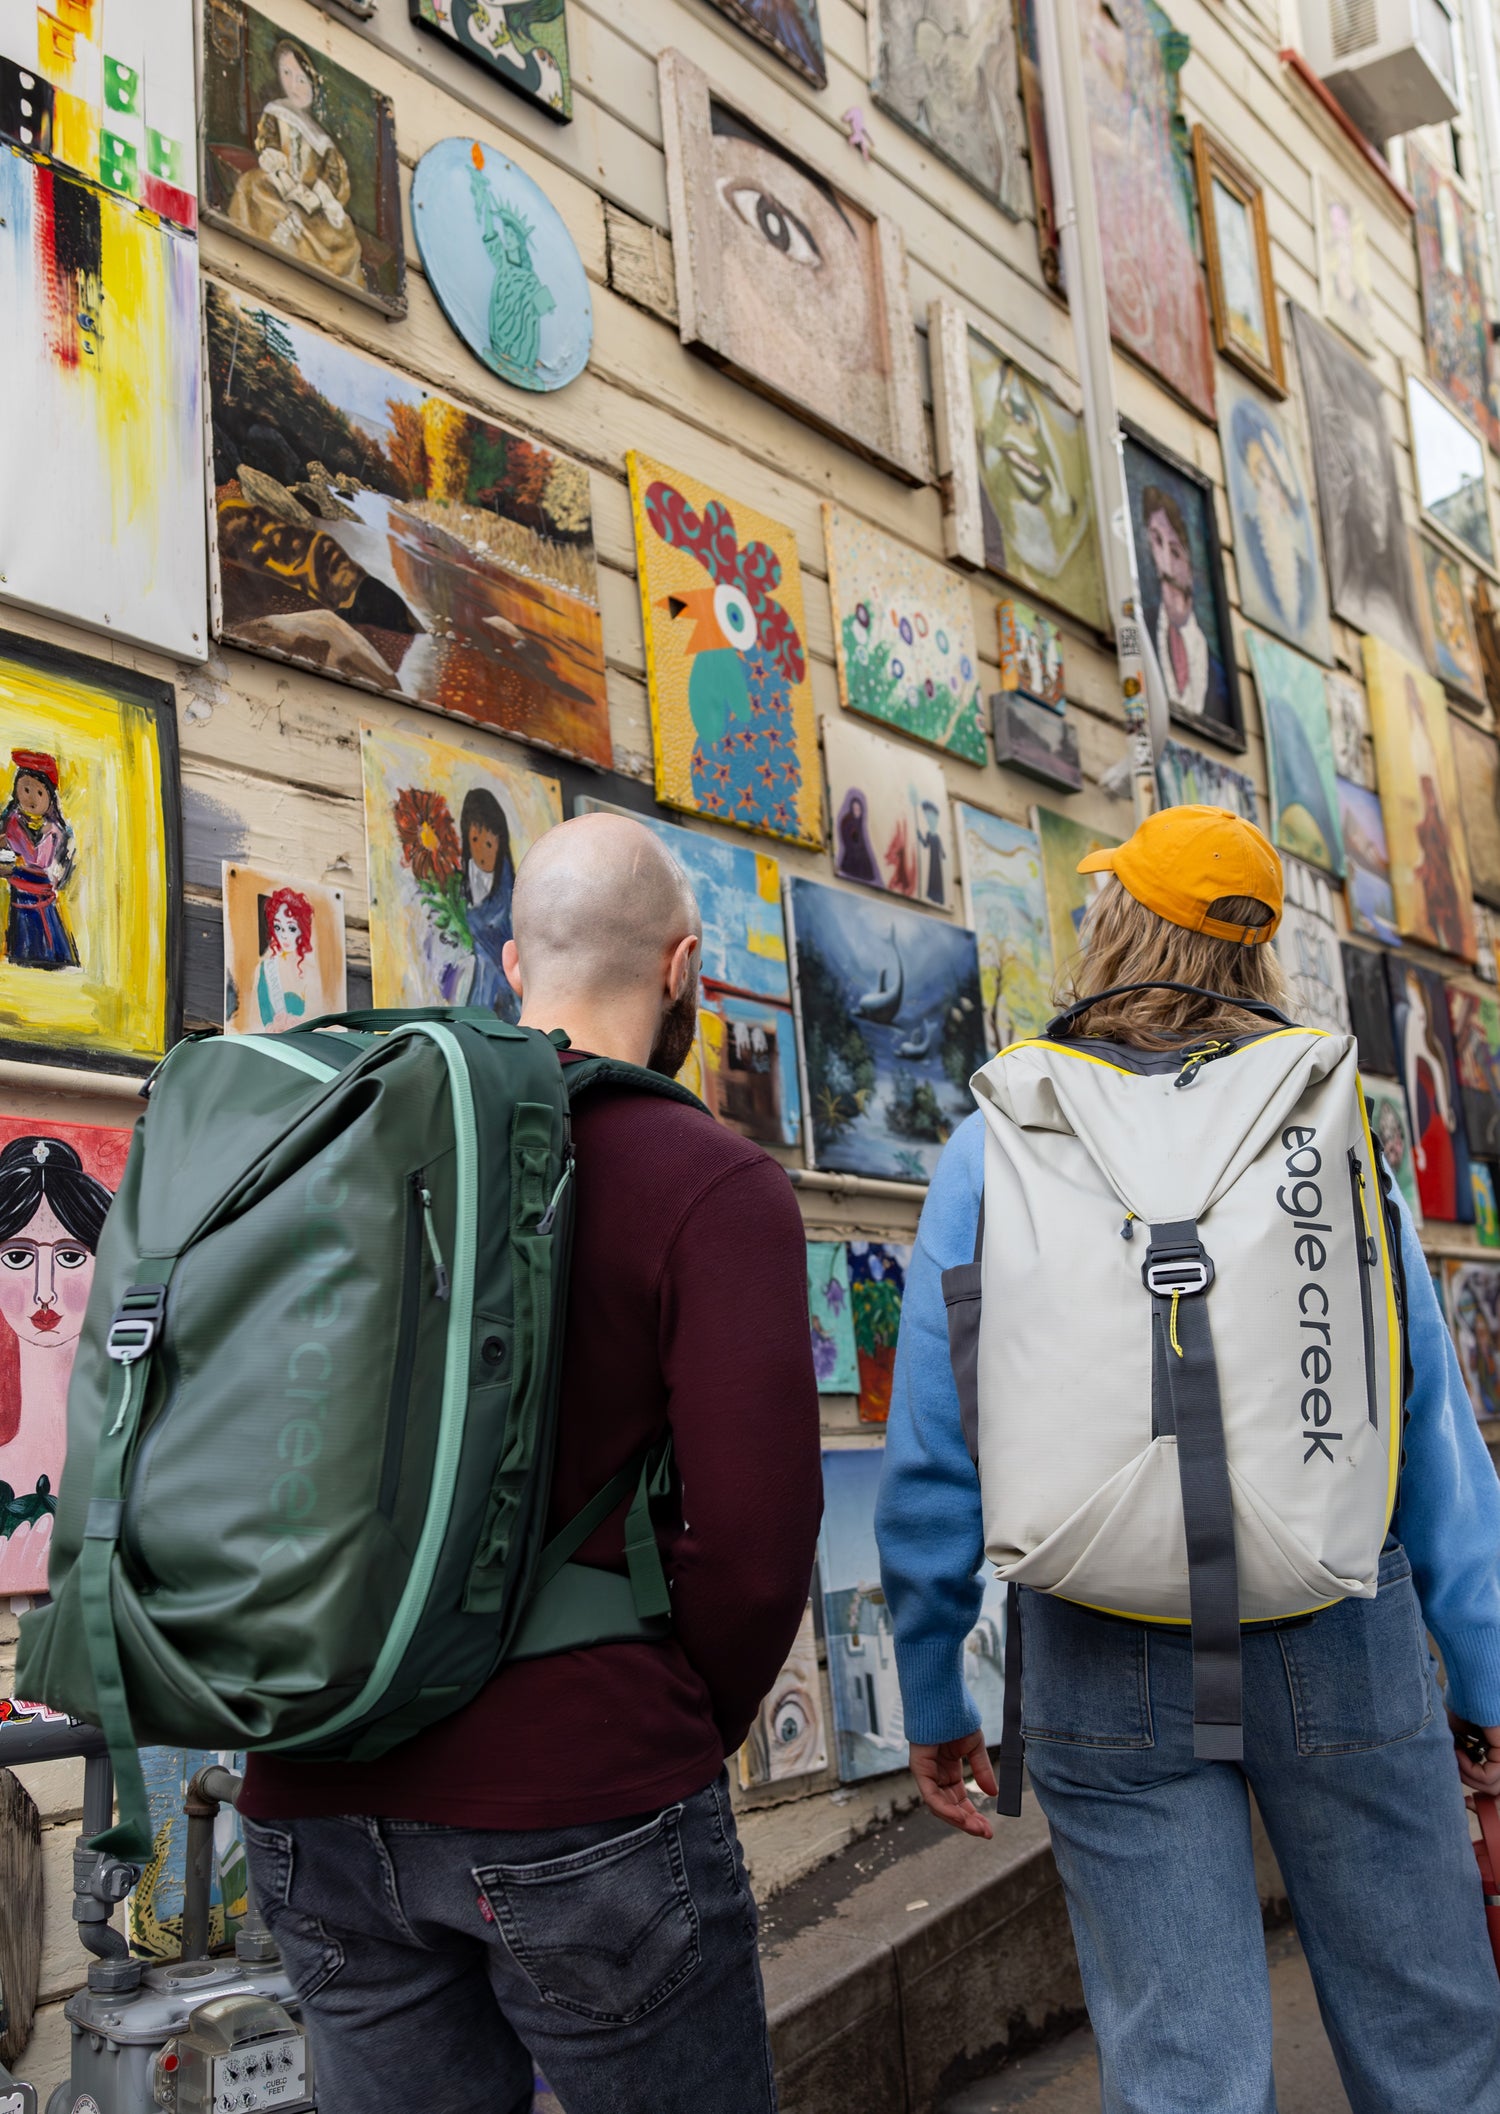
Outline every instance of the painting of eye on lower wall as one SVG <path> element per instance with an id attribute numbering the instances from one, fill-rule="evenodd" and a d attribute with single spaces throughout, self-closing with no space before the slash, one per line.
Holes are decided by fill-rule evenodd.
<path id="1" fill-rule="evenodd" d="M 508 86 L 560 121 L 572 119 L 572 90 L 566 0 L 408 0 L 411 19 L 486 68 Z"/>
<path id="2" fill-rule="evenodd" d="M 892 1620 L 881 1583 L 874 1524 L 884 1447 L 825 1448 L 823 1455 L 824 1506 L 818 1560 L 840 1781 L 857 1781 L 905 1768 L 908 1749 L 894 1653 Z M 966 1641 L 963 1674 L 989 1744 L 998 1744 L 1003 1731 L 1005 1591 L 985 1566 L 981 1615 Z"/>
<path id="3" fill-rule="evenodd" d="M 879 737 L 841 719 L 824 718 L 823 735 L 832 822 L 834 870 L 838 877 L 948 910 L 954 891 L 952 847 L 947 818 L 948 798 L 941 765 L 935 759 Z"/>
<path id="4" fill-rule="evenodd" d="M 1447 1257 L 1442 1262 L 1442 1299 L 1475 1415 L 1482 1422 L 1500 1416 L 1500 1263 Z"/>
<path id="5" fill-rule="evenodd" d="M 1500 1003 L 1494 995 L 1450 983 L 1447 987 L 1447 1003 L 1467 1139 L 1473 1157 L 1488 1159 L 1500 1158 Z"/>
<path id="6" fill-rule="evenodd" d="M 347 1005 L 343 891 L 264 871 L 238 862 L 224 861 L 222 879 L 225 975 L 224 1023 L 227 1034 L 273 1034 L 308 1024 L 325 1014 L 342 1012 Z"/>
<path id="7" fill-rule="evenodd" d="M 1242 609 L 1246 618 L 1321 662 L 1332 658 L 1326 586 L 1314 510 L 1297 436 L 1289 413 L 1237 376 L 1220 373 L 1220 424 Z"/>
<path id="8" fill-rule="evenodd" d="M 966 565 L 1001 574 L 1102 632 L 1110 627 L 1083 419 L 1073 385 L 1060 373 L 1045 381 L 1034 371 L 1037 361 L 996 329 L 982 336 L 953 303 L 934 302 L 928 310 L 939 468 L 943 483 L 945 540 L 950 554 Z"/>
<path id="9" fill-rule="evenodd" d="M 1223 807 L 1259 825 L 1259 803 L 1253 779 L 1216 758 L 1171 739 L 1163 743 L 1157 763 L 1158 792 L 1162 806 L 1191 804 Z"/>
<path id="10" fill-rule="evenodd" d="M 972 0 L 957 9 L 947 0 L 872 0 L 868 11 L 870 76 L 876 102 L 1016 220 L 1026 216 L 1030 198 L 1013 0 Z"/>
<path id="11" fill-rule="evenodd" d="M 26 498 L 0 509 L 0 598 L 188 659 L 206 659 L 202 420 L 199 376 L 199 271 L 192 169 L 195 148 L 193 0 L 101 0 L 50 9 L 12 0 L 0 9 L 0 467 L 0 491 Z M 78 564 L 80 538 L 88 543 L 89 563 Z"/>
<path id="12" fill-rule="evenodd" d="M 826 86 L 827 76 L 818 0 L 712 0 L 713 6 L 771 49 L 818 89 Z"/>
<path id="13" fill-rule="evenodd" d="M 657 798 L 668 806 L 820 849 L 823 841 L 822 796 L 797 547 L 791 530 L 676 470 L 633 452 L 627 456 L 636 539 L 654 743 Z"/>
<path id="14" fill-rule="evenodd" d="M 805 161 L 763 129 L 750 107 L 736 107 L 680 52 L 668 49 L 658 57 L 663 139 L 681 340 L 794 414 L 913 485 L 929 480 L 930 461 L 902 235 L 897 222 L 864 206 L 827 173 Z M 751 66 L 743 71 L 746 84 L 764 77 Z"/>
<path id="15" fill-rule="evenodd" d="M 826 503 L 824 524 L 841 696 L 846 708 L 982 765 L 988 760 L 981 714 L 977 642 L 968 583 L 945 567 Z"/>
<path id="16" fill-rule="evenodd" d="M 1042 1033 L 1055 1010 L 1051 998 L 1053 958 L 1040 845 L 1036 832 L 960 801 L 954 805 L 963 888 L 963 915 L 976 938 L 988 1051 L 999 1051 L 1015 1041 Z"/>
<path id="17" fill-rule="evenodd" d="M 1342 878 L 1345 866 L 1324 671 L 1280 642 L 1250 630 L 1246 639 L 1260 697 L 1267 749 L 1273 839 L 1281 850 L 1309 861 Z"/>
<path id="18" fill-rule="evenodd" d="M 1412 662 L 1424 660 L 1419 610 L 1404 521 L 1394 451 L 1386 418 L 1384 385 L 1347 343 L 1293 302 L 1291 316 L 1304 392 L 1332 610 L 1358 631 L 1379 637 Z"/>
<path id="19" fill-rule="evenodd" d="M 1052 956 L 1059 989 L 1063 987 L 1080 951 L 1082 925 L 1094 898 L 1111 878 L 1103 873 L 1080 874 L 1077 870 L 1080 861 L 1097 850 L 1117 848 L 1121 839 L 1039 805 L 1031 813 L 1041 852 L 1043 881 L 1051 934 Z"/>
<path id="20" fill-rule="evenodd" d="M 1470 1159 L 1444 984 L 1440 976 L 1392 953 L 1384 957 L 1391 998 L 1393 1024 L 1400 1072 L 1411 1123 L 1415 1177 L 1425 1219 L 1451 1223 L 1473 1223 L 1474 1208 L 1470 1178 Z"/>
<path id="21" fill-rule="evenodd" d="M 520 1005 L 504 974 L 503 945 L 512 937 L 511 907 L 516 869 L 535 840 L 563 819 L 558 782 L 441 740 L 362 725 L 360 732 L 369 882 L 369 924 L 374 1004 L 378 1007 L 457 1005 L 489 1007 L 514 1022 Z"/>
<path id="22" fill-rule="evenodd" d="M 48 1553 L 66 1447 L 66 1407 L 69 1379 L 92 1282 L 101 1228 L 124 1171 L 133 1131 L 25 1117 L 0 1117 L 0 1595 L 46 1593 Z"/>
<path id="23" fill-rule="evenodd" d="M 405 314 L 405 268 L 394 119 L 390 98 L 242 0 L 204 0 L 202 158 L 204 218 L 390 315 Z"/>
<path id="24" fill-rule="evenodd" d="M 175 705 L 171 687 L 97 660 L 0 633 L 0 1048 L 78 1067 L 144 1073 L 165 1053 L 180 1030 L 181 842 Z"/>
<path id="25" fill-rule="evenodd" d="M 1483 283 L 1483 244 L 1479 215 L 1453 177 L 1414 142 L 1407 159 L 1408 180 L 1416 205 L 1415 234 L 1421 282 L 1423 318 L 1429 372 L 1460 410 L 1479 429 L 1492 448 L 1500 449 L 1500 418 L 1497 414 L 1489 317 Z"/>
<path id="26" fill-rule="evenodd" d="M 223 640 L 601 765 L 612 761 L 588 472 L 582 465 L 427 390 L 414 380 L 215 282 L 205 304 L 217 524 L 213 553 L 217 633 Z"/>
<path id="27" fill-rule="evenodd" d="M 751 1789 L 821 1771 L 827 1767 L 826 1729 L 812 1607 L 805 1609 L 792 1649 L 760 1707 L 737 1757 L 741 1789 Z"/>
<path id="28" fill-rule="evenodd" d="M 1477 945 L 1472 909 L 1472 888 L 1446 704 L 1441 685 L 1376 637 L 1363 640 L 1364 663 L 1384 821 L 1388 837 L 1396 918 L 1402 933 L 1472 963 Z"/>
<path id="29" fill-rule="evenodd" d="M 1244 747 L 1243 717 L 1211 480 L 1126 425 L 1124 465 L 1140 579 L 1142 620 L 1153 646 L 1171 716 L 1234 748 Z"/>
<path id="30" fill-rule="evenodd" d="M 801 1055 L 809 1165 L 920 1183 L 929 1179 L 949 1135 L 973 1108 L 967 1081 L 987 1057 L 975 939 L 970 931 L 873 898 L 799 878 L 788 883 L 787 897 Z"/>
<path id="31" fill-rule="evenodd" d="M 903 1297 L 913 1248 L 907 1244 L 858 1240 L 849 1242 L 849 1271 L 859 1379 L 858 1414 L 861 1422 L 882 1424 L 888 1421 Z"/>

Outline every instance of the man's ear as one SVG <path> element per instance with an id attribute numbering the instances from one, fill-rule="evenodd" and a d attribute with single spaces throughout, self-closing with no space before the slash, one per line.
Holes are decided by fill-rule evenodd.
<path id="1" fill-rule="evenodd" d="M 675 1002 L 682 997 L 692 973 L 694 962 L 701 949 L 701 943 L 697 935 L 689 935 L 678 943 L 669 957 L 666 984 L 668 1000 Z"/>
<path id="2" fill-rule="evenodd" d="M 506 940 L 502 948 L 501 963 L 505 978 L 518 999 L 524 998 L 523 981 L 519 954 L 514 939 Z"/>

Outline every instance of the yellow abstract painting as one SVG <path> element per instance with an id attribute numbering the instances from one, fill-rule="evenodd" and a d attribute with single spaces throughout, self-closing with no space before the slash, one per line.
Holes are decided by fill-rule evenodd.
<path id="1" fill-rule="evenodd" d="M 668 806 L 814 847 L 823 845 L 822 794 L 797 547 L 790 529 L 674 470 L 634 452 L 628 459 L 639 566 L 658 798 Z"/>
<path id="2" fill-rule="evenodd" d="M 52 651 L 0 633 L 0 914 L 0 1040 L 41 1050 L 75 1064 L 121 1068 L 163 1056 L 176 1027 L 180 852 L 175 724 L 171 689 L 86 657 Z"/>
<path id="3" fill-rule="evenodd" d="M 1397 926 L 1402 934 L 1472 963 L 1477 951 L 1470 869 L 1444 692 L 1440 684 L 1381 640 L 1367 635 L 1363 641 L 1364 665 L 1380 795 L 1388 845 Z"/>

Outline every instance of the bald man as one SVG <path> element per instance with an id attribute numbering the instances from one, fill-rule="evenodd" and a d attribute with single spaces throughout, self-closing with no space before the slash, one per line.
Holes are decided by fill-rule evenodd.
<path id="1" fill-rule="evenodd" d="M 670 1427 L 682 1502 L 658 1533 L 673 1596 L 668 1640 L 612 1644 L 504 1666 L 468 1707 L 375 1763 L 324 1765 L 253 1756 L 242 1803 L 258 1887 L 279 1891 L 272 1922 L 310 2021 L 321 2114 L 530 2114 L 534 2059 L 568 2114 L 773 2114 L 776 2105 L 756 1944 L 756 1912 L 735 1834 L 725 1768 L 786 1659 L 807 1599 L 821 1501 L 818 1405 L 808 1329 L 804 1233 L 790 1183 L 767 1155 L 686 1103 L 607 1085 L 575 1102 L 576 1222 L 549 1535 L 566 1525 L 639 1449 Z M 567 1032 L 565 1064 L 591 1053 L 674 1076 L 692 1046 L 702 925 L 688 876 L 649 830 L 621 816 L 593 815 L 541 837 L 518 869 L 503 968 L 527 1026 Z M 576 1553 L 579 1562 L 624 1570 L 623 1506 Z"/>

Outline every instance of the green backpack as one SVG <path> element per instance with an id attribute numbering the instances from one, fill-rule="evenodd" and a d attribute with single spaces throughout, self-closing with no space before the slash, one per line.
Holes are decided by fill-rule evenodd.
<path id="1" fill-rule="evenodd" d="M 51 1603 L 22 1618 L 16 1692 L 103 1727 L 115 1765 L 121 1820 L 96 1845 L 137 1860 L 151 1854 L 138 1745 L 260 1750 L 326 1760 L 375 1758 L 471 1699 L 502 1660 L 667 1632 L 670 1608 L 651 1512 L 670 1487 L 669 1440 L 646 1448 L 546 1545 L 571 1234 L 570 1103 L 604 1080 L 702 1106 L 687 1090 L 632 1066 L 591 1058 L 562 1066 L 554 1039 L 480 1011 L 349 1013 L 285 1035 L 186 1040 L 159 1066 L 103 1236 L 68 1400 L 68 1451 L 50 1557 Z M 628 1577 L 571 1563 L 572 1553 L 626 1498 Z"/>

